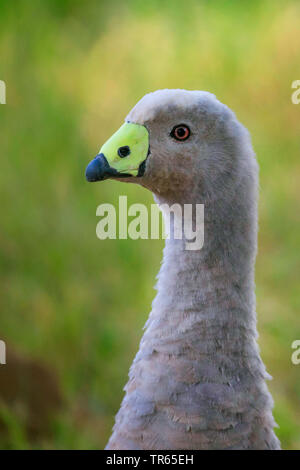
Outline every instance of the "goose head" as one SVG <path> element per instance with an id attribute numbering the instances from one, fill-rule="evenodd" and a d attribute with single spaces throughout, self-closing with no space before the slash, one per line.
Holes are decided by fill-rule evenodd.
<path id="1" fill-rule="evenodd" d="M 237 174 L 236 154 L 244 154 L 245 144 L 241 145 L 242 140 L 248 139 L 247 131 L 238 122 L 233 112 L 219 101 L 210 93 L 201 91 L 171 90 L 167 89 L 155 91 L 144 96 L 128 114 L 123 125 L 101 148 L 98 154 L 87 166 L 86 177 L 89 182 L 102 181 L 109 178 L 125 182 L 137 183 L 147 188 L 162 199 L 178 202 L 189 201 L 191 194 L 196 191 L 208 196 L 216 193 L 226 183 L 228 190 L 234 186 L 230 184 Z"/>

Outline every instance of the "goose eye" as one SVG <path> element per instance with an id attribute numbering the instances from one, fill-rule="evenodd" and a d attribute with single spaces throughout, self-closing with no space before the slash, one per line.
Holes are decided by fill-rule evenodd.
<path id="1" fill-rule="evenodd" d="M 171 133 L 171 136 L 177 140 L 182 141 L 186 140 L 190 135 L 190 130 L 187 125 L 181 124 L 174 127 Z"/>

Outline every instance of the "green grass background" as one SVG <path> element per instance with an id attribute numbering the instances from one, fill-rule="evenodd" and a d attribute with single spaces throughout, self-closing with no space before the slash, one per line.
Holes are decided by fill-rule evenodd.
<path id="1" fill-rule="evenodd" d="M 0 144 L 1 160 L 0 183 L 1 209 L 0 244 L 0 336 L 23 354 L 40 360 L 56 371 L 65 400 L 64 409 L 53 416 L 50 435 L 30 441 L 26 435 L 23 416 L 17 408 L 1 407 L 9 417 L 8 431 L 0 436 L 0 448 L 103 448 L 109 436 L 115 414 L 120 404 L 129 366 L 136 352 L 154 295 L 153 284 L 160 263 L 163 240 L 100 240 L 96 238 L 96 207 L 103 202 L 117 203 L 120 194 L 127 194 L 130 202 L 153 203 L 151 194 L 139 187 L 112 182 L 90 185 L 84 181 L 85 166 L 102 144 L 121 124 L 128 111 L 145 93 L 160 88 L 207 89 L 233 109 L 251 132 L 260 167 L 260 229 L 256 276 L 259 340 L 262 356 L 273 379 L 269 385 L 275 400 L 274 415 L 280 427 L 276 431 L 285 449 L 300 449 L 300 368 L 291 363 L 291 341 L 300 338 L 299 254 L 300 150 L 299 133 L 300 107 L 291 103 L 291 82 L 300 78 L 299 42 L 300 6 L 299 1 L 160 1 L 32 0 L 0 1 L 0 78 L 7 84 L 7 105 L 0 105 Z"/>

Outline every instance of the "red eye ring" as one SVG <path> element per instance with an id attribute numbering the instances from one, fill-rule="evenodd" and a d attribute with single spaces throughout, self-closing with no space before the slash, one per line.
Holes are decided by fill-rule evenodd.
<path id="1" fill-rule="evenodd" d="M 187 140 L 190 135 L 190 130 L 188 126 L 184 124 L 175 125 L 171 132 L 171 136 L 175 139 L 179 141 L 183 141 Z"/>

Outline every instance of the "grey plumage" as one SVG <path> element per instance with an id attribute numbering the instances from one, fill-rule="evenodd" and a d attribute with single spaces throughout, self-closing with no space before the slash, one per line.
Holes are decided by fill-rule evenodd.
<path id="1" fill-rule="evenodd" d="M 203 248 L 197 251 L 186 251 L 184 240 L 167 239 L 161 268 L 158 276 L 157 293 L 138 352 L 130 369 L 126 391 L 107 449 L 277 449 L 281 446 L 273 431 L 272 400 L 265 381 L 269 377 L 260 358 L 257 342 L 254 284 L 254 269 L 257 233 L 257 165 L 248 132 L 237 120 L 234 113 L 209 93 L 180 90 L 161 90 L 145 96 L 128 115 L 127 121 L 145 125 L 149 131 L 151 153 L 148 157 L 144 177 L 132 179 L 152 191 L 158 204 L 204 203 L 205 207 L 205 240 Z M 179 123 L 186 123 L 192 131 L 192 138 L 183 143 L 170 139 L 170 128 Z"/>

